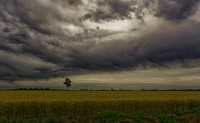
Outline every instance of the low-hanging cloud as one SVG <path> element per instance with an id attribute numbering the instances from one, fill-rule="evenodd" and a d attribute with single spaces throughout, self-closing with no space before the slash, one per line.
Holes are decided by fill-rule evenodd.
<path id="1" fill-rule="evenodd" d="M 81 74 L 90 71 L 111 71 L 129 69 L 135 68 L 139 66 L 162 66 L 166 64 L 176 63 L 180 63 L 200 59 L 200 27 L 199 14 L 199 0 L 187 0 L 183 1 L 179 0 L 142 0 L 116 0 L 87 0 L 42 0 L 1 0 L 0 5 L 0 79 L 10 81 L 25 79 L 46 79 L 54 77 L 64 76 L 74 74 Z M 130 29 L 124 30 L 123 23 L 128 23 Z M 110 23 L 113 27 L 108 27 Z M 118 26 L 117 31 L 114 28 Z M 112 23 L 117 23 L 113 26 Z"/>

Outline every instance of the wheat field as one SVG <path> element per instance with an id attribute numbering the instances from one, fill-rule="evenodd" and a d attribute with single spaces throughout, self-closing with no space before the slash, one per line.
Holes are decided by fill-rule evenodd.
<path id="1" fill-rule="evenodd" d="M 48 116 L 52 115 L 60 118 L 67 117 L 65 118 L 75 117 L 88 116 L 92 116 L 100 112 L 111 110 L 112 111 L 129 113 L 134 112 L 141 113 L 162 112 L 166 113 L 183 112 L 190 110 L 196 109 L 200 108 L 200 91 L 40 91 L 20 90 L 18 91 L 14 90 L 12 91 L 0 91 L 0 117 L 13 118 L 22 118 L 26 119 L 33 118 L 39 118 Z"/>

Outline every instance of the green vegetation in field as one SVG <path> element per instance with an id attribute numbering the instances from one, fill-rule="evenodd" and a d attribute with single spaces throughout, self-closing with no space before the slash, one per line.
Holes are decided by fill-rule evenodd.
<path id="1" fill-rule="evenodd" d="M 194 111 L 200 107 L 200 102 L 198 101 L 184 101 L 170 100 L 166 101 L 152 100 L 141 101 L 133 100 L 115 100 L 111 101 L 90 101 L 68 102 L 63 101 L 45 102 L 35 102 L 37 101 L 31 102 L 12 102 L 0 103 L 0 115 L 1 117 L 12 118 L 36 118 L 45 117 L 49 115 L 52 115 L 58 117 L 67 117 L 88 116 L 92 116 L 98 112 L 102 112 L 106 110 L 110 110 L 120 112 L 129 113 L 133 112 L 142 113 L 150 113 L 159 112 L 170 113 L 181 114 L 190 111 Z"/>
<path id="2" fill-rule="evenodd" d="M 104 111 L 106 112 L 102 112 L 98 113 L 92 117 L 79 117 L 68 119 L 64 118 L 60 119 L 52 116 L 49 116 L 45 118 L 35 119 L 10 119 L 2 118 L 0 119 L 0 123 L 199 123 L 200 121 L 200 114 L 194 114 L 196 113 L 190 114 L 185 114 L 179 115 L 160 113 L 155 113 L 151 114 L 143 113 L 131 113 L 129 114 L 120 112 L 110 111 Z"/>

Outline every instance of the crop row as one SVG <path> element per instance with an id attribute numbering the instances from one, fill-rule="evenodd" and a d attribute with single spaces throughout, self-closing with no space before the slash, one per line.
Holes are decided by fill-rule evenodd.
<path id="1" fill-rule="evenodd" d="M 98 100 L 100 101 L 96 100 L 91 101 L 70 101 L 72 102 L 66 101 L 37 101 L 7 102 L 1 102 L 0 105 L 0 117 L 11 118 L 21 118 L 25 119 L 34 118 L 38 118 L 50 116 L 55 116 L 61 118 L 65 117 L 67 118 L 74 117 L 89 116 L 93 116 L 99 112 L 110 110 L 118 112 L 130 113 L 132 112 L 143 113 L 160 112 L 169 113 L 184 112 L 194 110 L 200 108 L 200 101 L 190 100 L 183 101 L 173 100 Z"/>

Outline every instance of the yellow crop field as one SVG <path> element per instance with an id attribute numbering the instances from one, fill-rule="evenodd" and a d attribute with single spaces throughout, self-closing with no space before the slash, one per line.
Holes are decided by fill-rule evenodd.
<path id="1" fill-rule="evenodd" d="M 128 113 L 134 112 L 141 113 L 162 112 L 166 113 L 183 112 L 190 110 L 196 109 L 200 108 L 200 91 L 30 91 L 28 90 L 16 91 L 0 91 L 0 117 L 13 118 L 25 118 L 23 119 L 38 118 L 45 117 L 51 115 L 61 118 L 65 117 L 67 118 L 74 117 L 89 116 L 93 116 L 99 112 L 108 111 L 112 111 Z"/>
<path id="2" fill-rule="evenodd" d="M 47 102 L 58 101 L 67 101 L 65 102 L 78 101 L 107 101 L 112 100 L 110 101 L 117 100 L 200 100 L 200 91 L 41 91 L 43 90 L 39 91 L 32 90 L 34 91 L 28 90 L 11 90 L 9 91 L 0 91 L 0 102 L 22 102 L 26 101 L 24 102 L 30 101 L 28 102 L 34 101 L 38 102 L 43 101 Z"/>

